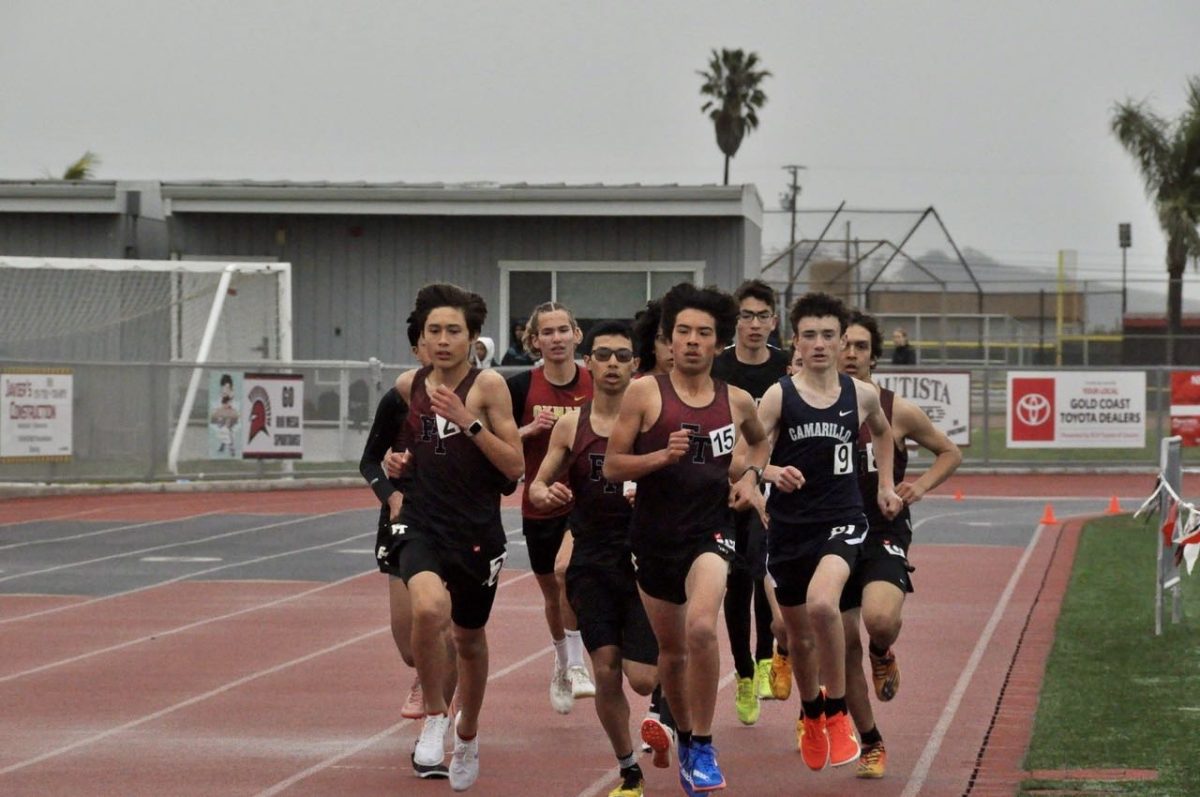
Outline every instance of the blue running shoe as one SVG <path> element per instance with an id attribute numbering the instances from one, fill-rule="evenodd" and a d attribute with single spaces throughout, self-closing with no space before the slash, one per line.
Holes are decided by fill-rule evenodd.
<path id="1" fill-rule="evenodd" d="M 715 750 L 711 744 L 697 744 L 693 742 L 689 756 L 689 764 L 691 768 L 693 789 L 699 793 L 723 789 L 727 786 L 717 762 Z"/>
<path id="2" fill-rule="evenodd" d="M 697 797 L 697 793 L 693 785 L 693 776 L 691 762 L 692 757 L 690 746 L 680 742 L 678 747 L 679 771 L 680 784 L 684 793 L 688 797 Z"/>

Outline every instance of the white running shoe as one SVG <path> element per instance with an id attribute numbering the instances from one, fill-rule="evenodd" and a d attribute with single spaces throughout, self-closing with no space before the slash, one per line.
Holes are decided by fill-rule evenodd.
<path id="1" fill-rule="evenodd" d="M 449 768 L 450 787 L 455 791 L 465 791 L 473 785 L 479 776 L 479 765 L 478 734 L 471 741 L 464 741 L 458 736 L 457 729 L 458 720 L 461 716 L 461 712 L 455 719 L 454 749 Z"/>
<path id="2" fill-rule="evenodd" d="M 572 695 L 574 699 L 587 698 L 594 698 L 596 691 L 594 683 L 586 667 L 582 665 L 576 665 L 568 668 L 567 673 L 571 686 Z"/>
<path id="3" fill-rule="evenodd" d="M 447 715 L 438 715 L 427 715 L 412 755 L 412 763 L 415 774 L 421 778 L 447 778 L 447 770 L 444 764 L 445 752 L 445 735 L 451 721 Z"/>
<path id="4" fill-rule="evenodd" d="M 575 697 L 572 681 L 567 668 L 559 667 L 556 662 L 554 671 L 550 685 L 550 701 L 553 709 L 559 714 L 569 714 L 573 707 Z"/>

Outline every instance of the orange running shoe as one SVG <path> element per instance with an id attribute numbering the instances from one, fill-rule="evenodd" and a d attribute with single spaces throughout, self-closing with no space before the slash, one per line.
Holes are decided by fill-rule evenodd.
<path id="1" fill-rule="evenodd" d="M 643 721 L 641 727 L 641 739 L 653 750 L 653 765 L 657 768 L 667 768 L 670 764 L 670 751 L 675 742 L 676 738 L 674 730 L 655 717 L 647 717 Z"/>
<path id="2" fill-rule="evenodd" d="M 789 657 L 779 653 L 777 646 L 770 663 L 769 683 L 774 699 L 783 701 L 789 699 L 792 689 L 793 677 Z"/>
<path id="3" fill-rule="evenodd" d="M 881 701 L 887 702 L 894 698 L 900 687 L 900 671 L 893 651 L 890 647 L 884 657 L 879 657 L 872 653 L 869 654 L 872 668 L 872 675 L 874 688 L 877 698 Z"/>
<path id="4" fill-rule="evenodd" d="M 839 711 L 833 715 L 826 717 L 826 727 L 828 735 L 829 757 L 829 764 L 834 767 L 842 766 L 858 760 L 861 752 L 861 748 L 850 721 L 848 714 L 844 711 Z"/>
<path id="5" fill-rule="evenodd" d="M 803 715 L 797 720 L 796 727 L 798 749 L 806 766 L 815 771 L 823 770 L 828 763 L 830 754 L 830 742 L 826 727 L 826 719 L 823 714 L 817 718 L 811 719 Z"/>
<path id="6" fill-rule="evenodd" d="M 879 779 L 884 777 L 887 757 L 884 745 L 882 741 L 864 747 L 857 768 L 856 777 L 862 779 Z"/>

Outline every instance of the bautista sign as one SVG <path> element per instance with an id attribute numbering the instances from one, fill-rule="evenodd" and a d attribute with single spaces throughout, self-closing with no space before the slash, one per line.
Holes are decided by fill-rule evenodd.
<path id="1" fill-rule="evenodd" d="M 935 427 L 947 435 L 950 440 L 960 447 L 970 446 L 970 401 L 971 377 L 969 372 L 920 372 L 907 370 L 900 372 L 874 372 L 871 377 L 881 386 L 917 405 L 930 419 Z"/>
<path id="2" fill-rule="evenodd" d="M 1023 372 L 1017 371 L 1008 373 L 1007 446 L 1013 448 L 1141 448 L 1145 446 L 1145 372 Z"/>

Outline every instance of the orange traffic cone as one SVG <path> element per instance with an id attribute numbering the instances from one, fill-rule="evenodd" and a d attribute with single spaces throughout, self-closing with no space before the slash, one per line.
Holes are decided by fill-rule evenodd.
<path id="1" fill-rule="evenodd" d="M 1110 499 L 1108 506 L 1106 510 L 1106 514 L 1113 515 L 1122 513 L 1118 497 L 1114 494 Z"/>
<path id="2" fill-rule="evenodd" d="M 954 501 L 964 501 L 964 496 L 963 492 L 961 488 L 956 488 L 953 498 Z"/>
<path id="3" fill-rule="evenodd" d="M 1041 525 L 1053 525 L 1058 523 L 1051 503 L 1047 503 L 1045 506 L 1043 515 L 1039 522 Z"/>

